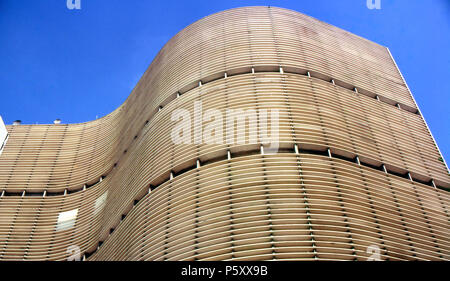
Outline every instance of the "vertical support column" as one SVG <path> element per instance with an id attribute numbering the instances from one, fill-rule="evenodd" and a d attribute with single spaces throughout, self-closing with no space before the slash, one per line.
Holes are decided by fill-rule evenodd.
<path id="1" fill-rule="evenodd" d="M 407 174 L 410 181 L 413 181 L 412 177 L 409 171 Z"/>
<path id="2" fill-rule="evenodd" d="M 387 170 L 384 164 L 382 164 L 382 168 L 386 175 L 387 174 L 388 174 Z"/>

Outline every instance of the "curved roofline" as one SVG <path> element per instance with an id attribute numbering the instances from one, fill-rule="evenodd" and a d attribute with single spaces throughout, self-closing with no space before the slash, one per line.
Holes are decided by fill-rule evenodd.
<path id="1" fill-rule="evenodd" d="M 93 122 L 103 119 L 108 116 L 119 110 L 124 106 L 125 106 L 129 99 L 132 95 L 136 88 L 142 80 L 145 75 L 151 68 L 155 60 L 169 43 L 186 29 L 194 25 L 203 20 L 223 13 L 229 11 L 251 8 L 274 8 L 284 10 L 301 14 L 314 20 L 322 23 L 332 28 L 335 28 L 369 42 L 387 48 L 387 47 L 373 41 L 367 39 L 356 34 L 316 18 L 303 13 L 296 10 L 291 9 L 277 6 L 244 6 L 232 8 L 220 11 L 204 16 L 197 20 L 184 27 L 180 30 L 168 40 L 153 58 L 152 60 L 140 77 L 140 78 L 131 91 L 125 100 L 115 109 L 101 117 L 94 119 L 82 122 L 74 123 L 69 123 L 59 124 L 60 126 L 69 125 L 82 125 Z M 53 123 L 44 124 L 21 124 L 24 125 L 43 126 L 54 125 Z"/>

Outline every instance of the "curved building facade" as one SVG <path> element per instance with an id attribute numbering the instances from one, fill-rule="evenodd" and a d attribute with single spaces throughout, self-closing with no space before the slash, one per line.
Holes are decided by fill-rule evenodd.
<path id="1" fill-rule="evenodd" d="M 82 124 L 18 125 L 7 126 L 9 136 L 0 159 L 0 260 L 9 260 L 135 260 L 450 260 L 449 173 L 435 142 L 408 88 L 387 48 L 297 12 L 274 7 L 246 7 L 224 11 L 204 18 L 183 29 L 163 47 L 127 99 L 119 108 L 103 118 Z M 174 125 L 173 112 L 180 108 L 192 113 L 199 101 L 204 110 L 254 110 L 258 115 L 264 110 L 278 110 L 278 151 L 266 154 L 262 143 L 174 143 L 171 133 Z M 194 119 L 192 132 L 209 124 Z"/>

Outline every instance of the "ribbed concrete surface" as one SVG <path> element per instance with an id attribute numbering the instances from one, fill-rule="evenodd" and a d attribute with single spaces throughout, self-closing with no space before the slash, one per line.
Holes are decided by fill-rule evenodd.
<path id="1" fill-rule="evenodd" d="M 209 16 L 187 27 L 169 41 L 157 56 L 125 103 L 109 115 L 97 120 L 81 124 L 8 126 L 10 137 L 0 159 L 0 252 L 0 259 L 36 259 L 65 260 L 68 256 L 67 247 L 76 246 L 92 260 L 189 260 L 344 259 L 367 259 L 369 246 L 379 247 L 381 259 L 450 259 L 449 192 L 441 189 L 450 187 L 450 177 L 430 134 L 386 48 L 296 12 L 278 8 L 249 7 L 230 10 Z M 170 138 L 172 111 L 178 108 L 193 110 L 194 101 L 202 101 L 204 109 L 279 109 L 281 151 L 275 155 L 260 155 L 258 145 L 174 145 Z M 75 225 L 63 231 L 57 227 L 60 212 L 78 209 Z M 202 164 L 200 168 L 195 167 L 198 159 Z"/>

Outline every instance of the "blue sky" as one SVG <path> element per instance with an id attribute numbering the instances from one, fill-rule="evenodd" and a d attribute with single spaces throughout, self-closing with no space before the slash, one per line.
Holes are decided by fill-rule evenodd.
<path id="1" fill-rule="evenodd" d="M 27 124 L 50 123 L 60 117 L 64 123 L 85 122 L 110 113 L 124 101 L 161 47 L 182 28 L 203 17 L 219 11 L 240 6 L 269 5 L 293 9 L 354 33 L 385 46 L 389 47 L 414 95 L 430 128 L 448 162 L 450 155 L 450 0 L 381 0 L 381 10 L 369 10 L 366 6 L 366 0 L 225 1 L 187 1 L 109 0 L 81 0 L 81 10 L 67 10 L 66 0 L 0 0 L 0 114 L 8 125 L 18 118 Z"/>

